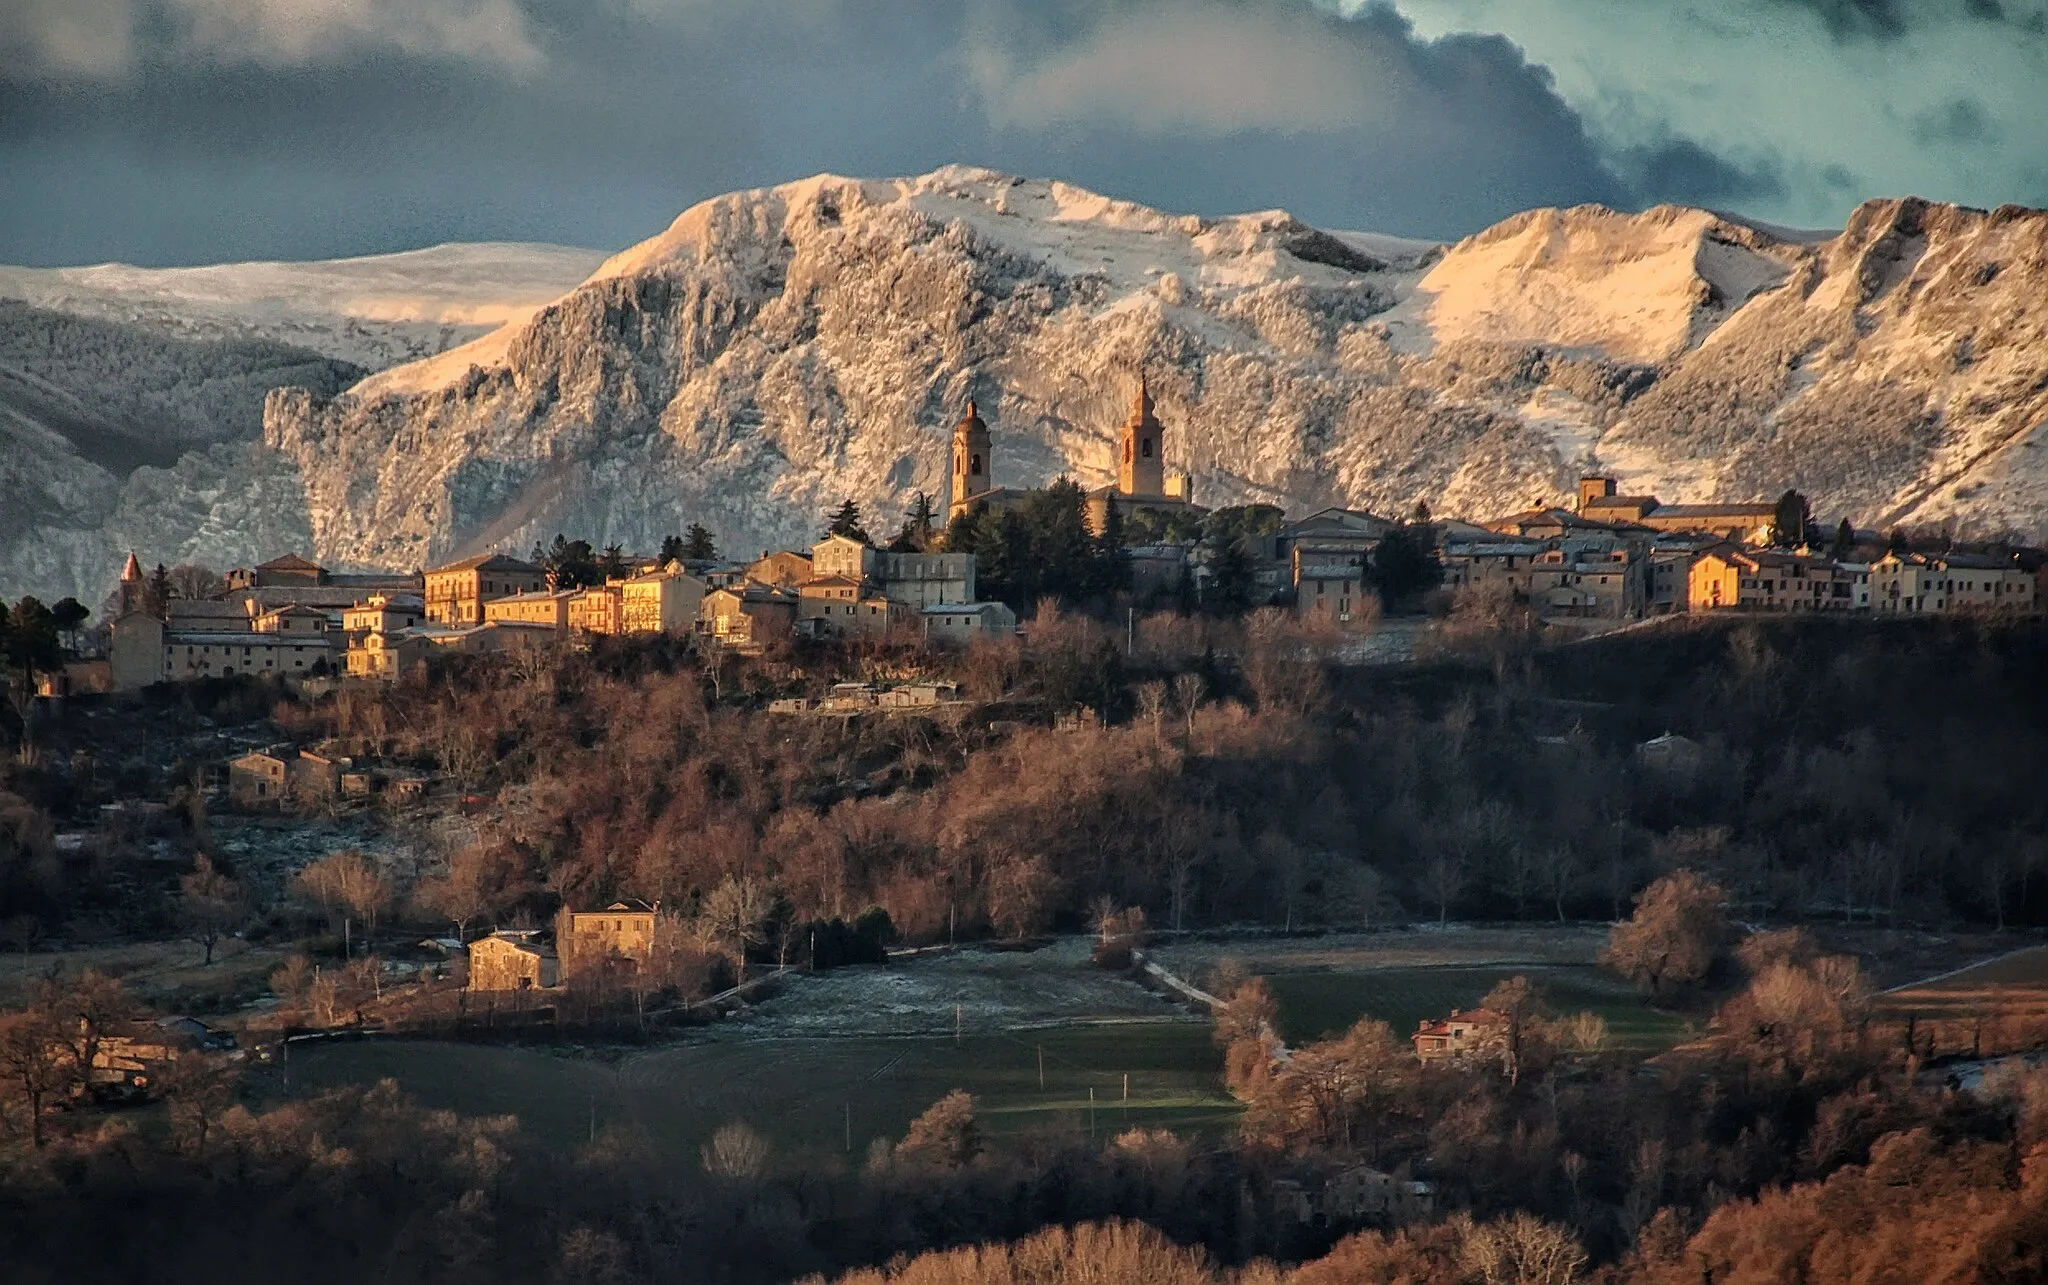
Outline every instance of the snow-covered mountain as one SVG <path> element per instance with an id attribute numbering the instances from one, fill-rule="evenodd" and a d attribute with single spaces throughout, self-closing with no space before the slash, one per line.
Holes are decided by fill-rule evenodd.
<path id="1" fill-rule="evenodd" d="M 811 538 L 826 507 L 852 495 L 889 523 L 918 489 L 942 496 L 949 428 L 972 396 L 993 430 L 996 483 L 1022 486 L 1066 472 L 1091 485 L 1110 477 L 1111 443 L 1141 369 L 1150 377 L 1173 466 L 1191 469 L 1204 504 L 1267 500 L 1298 509 L 1334 503 L 1479 515 L 1569 494 L 1575 473 L 1596 465 L 1669 500 L 1770 498 L 1791 484 L 1866 525 L 1946 520 L 2039 533 L 2048 510 L 2048 463 L 2037 463 L 2048 406 L 2048 213 L 2011 208 L 1988 213 L 1906 199 L 1868 203 L 1841 233 L 1794 233 L 1689 208 L 1534 210 L 1450 247 L 1311 228 L 1279 212 L 1215 219 L 1174 216 L 1056 183 L 952 167 L 916 178 L 870 182 L 829 176 L 707 200 L 522 321 L 337 392 L 317 386 L 272 392 L 253 470 L 273 526 L 303 521 L 309 550 L 334 564 L 417 564 L 493 546 L 522 550 L 560 530 L 641 548 L 697 519 L 738 553 Z M 219 563 L 239 559 L 255 532 L 218 519 Z M 190 518 L 203 505 L 167 480 L 153 502 Z"/>
<path id="2" fill-rule="evenodd" d="M 264 396 L 279 385 L 301 385 L 329 396 L 377 369 L 431 355 L 523 318 L 587 276 L 603 255 L 564 247 L 484 244 L 327 262 L 234 264 L 199 268 L 145 269 L 116 265 L 69 269 L 0 268 L 0 595 L 74 593 L 90 602 L 107 586 L 109 561 L 132 545 L 166 561 L 199 560 L 225 566 L 310 541 L 305 499 L 295 468 L 258 445 Z"/>
<path id="3" fill-rule="evenodd" d="M 259 340 L 303 349 L 373 371 L 428 357 L 510 323 L 520 322 L 588 276 L 605 259 L 601 252 L 546 244 L 449 244 L 395 254 L 309 262 L 255 262 L 159 270 L 113 263 L 81 268 L 37 269 L 0 266 L 0 296 L 50 311 L 99 320 L 140 325 L 169 338 L 200 340 Z"/>

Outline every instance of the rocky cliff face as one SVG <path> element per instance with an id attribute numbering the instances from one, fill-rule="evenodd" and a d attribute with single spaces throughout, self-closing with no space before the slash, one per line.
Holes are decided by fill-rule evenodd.
<path id="1" fill-rule="evenodd" d="M 1790 484 L 1865 524 L 1943 520 L 2038 530 L 2048 470 L 2034 459 L 2048 396 L 2048 213 L 2010 209 L 1989 214 L 1907 200 L 1866 205 L 1837 237 L 1779 232 L 1688 209 L 1533 211 L 1449 248 L 1310 229 L 1280 213 L 1211 220 L 1175 217 L 1056 184 L 956 168 L 893 183 L 823 178 L 706 201 L 518 328 L 371 379 L 331 399 L 292 389 L 271 395 L 264 440 L 302 473 L 316 548 L 335 560 L 411 564 L 495 545 L 521 550 L 561 529 L 643 548 L 696 518 L 740 552 L 811 538 L 826 507 L 849 494 L 890 522 L 916 490 L 943 493 L 946 434 L 969 396 L 992 424 L 998 484 L 1035 484 L 1066 472 L 1091 485 L 1110 477 L 1112 435 L 1140 369 L 1150 375 L 1174 464 L 1192 469 L 1203 503 L 1262 501 L 1477 514 L 1569 494 L 1574 473 L 1596 465 L 1673 500 L 1769 498 Z"/>
<path id="2" fill-rule="evenodd" d="M 887 527 L 920 489 L 943 499 L 949 428 L 970 396 L 991 424 L 997 484 L 1030 486 L 1067 472 L 1090 486 L 1110 479 L 1112 440 L 1141 370 L 1151 378 L 1172 466 L 1194 472 L 1198 501 L 1433 510 L 1477 516 L 1570 494 L 1576 473 L 1597 466 L 1669 501 L 1770 498 L 1789 485 L 1864 525 L 1942 522 L 2043 534 L 2048 478 L 2040 441 L 2048 415 L 2048 212 L 2009 208 L 1989 213 L 1908 200 L 1869 203 L 1840 234 L 1791 233 L 1685 208 L 1534 210 L 1451 247 L 1309 228 L 1279 212 L 1213 220 L 1173 216 L 1059 184 L 958 168 L 891 182 L 825 177 L 706 201 L 523 320 L 345 388 L 272 391 L 256 456 L 223 474 L 189 458 L 136 504 L 203 518 L 215 562 L 294 529 L 330 564 L 417 565 L 494 546 L 520 551 L 560 530 L 643 549 L 698 519 L 736 555 L 814 538 L 825 509 L 852 495 Z"/>
<path id="3" fill-rule="evenodd" d="M 297 467 L 259 446 L 264 399 L 270 389 L 293 384 L 330 397 L 377 369 L 431 355 L 521 319 L 588 276 L 603 256 L 562 246 L 447 245 L 403 254 L 324 262 L 231 264 L 199 268 L 145 269 L 116 265 L 71 269 L 0 268 L 0 597 L 74 595 L 91 604 L 108 588 L 128 548 L 152 562 L 200 561 L 223 568 L 311 544 L 307 505 Z"/>

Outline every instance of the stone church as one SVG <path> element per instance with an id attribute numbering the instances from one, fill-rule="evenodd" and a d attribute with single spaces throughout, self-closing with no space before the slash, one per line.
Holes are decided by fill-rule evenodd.
<path id="1" fill-rule="evenodd" d="M 1199 517 L 1204 511 L 1193 503 L 1191 478 L 1185 473 L 1166 473 L 1163 427 L 1157 418 L 1147 380 L 1141 375 L 1133 407 L 1122 427 L 1117 450 L 1117 482 L 1088 491 L 1086 514 L 1091 531 L 1098 533 L 1138 512 L 1167 513 L 1185 511 Z M 1025 491 L 993 486 L 991 436 L 972 401 L 953 435 L 948 520 L 983 507 L 998 513 L 1022 500 Z"/>

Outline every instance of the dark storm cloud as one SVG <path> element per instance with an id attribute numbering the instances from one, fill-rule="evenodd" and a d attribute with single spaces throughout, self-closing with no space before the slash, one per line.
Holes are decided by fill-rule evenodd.
<path id="1" fill-rule="evenodd" d="M 1972 99 L 1957 98 L 1937 109 L 1919 114 L 1913 120 L 1912 133 L 1915 140 L 1925 145 L 1963 146 L 1994 141 L 1998 136 L 1998 130 L 1983 106 Z"/>
<path id="2" fill-rule="evenodd" d="M 1813 11 L 1837 38 L 1871 38 L 1896 40 L 1911 31 L 1957 20 L 2006 25 L 2036 32 L 2041 30 L 2042 14 L 2030 0 L 2022 0 L 2010 5 L 2001 0 L 1781 0 L 1788 5 Z"/>
<path id="3" fill-rule="evenodd" d="M 1215 213 L 1280 205 L 1318 223 L 1454 236 L 1531 205 L 1632 199 L 1538 69 L 1501 37 L 1465 35 L 1425 42 L 1383 6 L 1341 20 L 1302 1 L 1000 4 L 981 0 L 303 0 L 11 0 L 1 24 L 0 163 L 10 194 L 0 205 L 0 262 L 170 262 L 375 252 L 452 239 L 541 239 L 616 247 L 653 233 L 695 199 L 826 170 L 869 175 L 918 172 L 955 161 L 1059 177 L 1171 209 Z"/>
<path id="4" fill-rule="evenodd" d="M 1743 167 L 1713 153 L 1694 140 L 1678 138 L 1652 148 L 1633 150 L 1620 159 L 1638 191 L 1657 194 L 1662 201 L 1709 206 L 1756 203 L 1781 197 L 1786 187 L 1777 165 L 1768 161 Z"/>

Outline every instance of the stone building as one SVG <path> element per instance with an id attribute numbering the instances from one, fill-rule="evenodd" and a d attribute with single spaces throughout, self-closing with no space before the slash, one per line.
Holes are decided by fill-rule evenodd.
<path id="1" fill-rule="evenodd" d="M 936 604 L 923 608 L 920 612 L 925 638 L 932 643 L 965 644 L 978 639 L 993 639 L 1014 636 L 1018 625 L 1017 616 L 1007 605 L 999 602 Z"/>
<path id="2" fill-rule="evenodd" d="M 558 946 L 572 972 L 612 957 L 618 957 L 643 966 L 651 959 L 654 949 L 657 907 L 644 901 L 630 899 L 616 901 L 599 911 L 563 912 L 557 934 Z"/>
<path id="3" fill-rule="evenodd" d="M 1870 601 L 1876 611 L 1903 614 L 1998 610 L 2032 612 L 2038 607 L 2038 579 L 2011 559 L 1966 554 L 1932 555 L 1890 553 L 1869 566 Z"/>
<path id="4" fill-rule="evenodd" d="M 695 627 L 708 586 L 704 580 L 687 572 L 681 563 L 673 561 L 663 567 L 639 574 L 619 582 L 617 587 L 621 597 L 620 631 L 626 633 L 687 633 Z"/>
<path id="5" fill-rule="evenodd" d="M 568 607 L 568 627 L 572 633 L 614 635 L 624 632 L 623 594 L 616 582 L 582 589 L 572 594 Z"/>
<path id="6" fill-rule="evenodd" d="M 486 601 L 482 606 L 486 623 L 518 624 L 545 628 L 552 631 L 559 637 L 565 637 L 569 629 L 569 606 L 574 592 L 543 590 L 521 592 Z"/>
<path id="7" fill-rule="evenodd" d="M 1781 612 L 1842 611 L 1858 609 L 1859 580 L 1869 573 L 1862 567 L 1836 563 L 1823 557 L 1779 550 L 1746 550 L 1725 546 L 1699 555 L 1690 567 L 1688 601 L 1691 610 L 1737 609 Z"/>
<path id="8" fill-rule="evenodd" d="M 1616 478 L 1589 474 L 1579 479 L 1577 513 L 1591 520 L 1642 526 L 1661 531 L 1703 531 L 1738 543 L 1759 544 L 1767 540 L 1776 519 L 1776 505 L 1768 502 L 1664 505 L 1653 495 L 1618 495 Z"/>
<path id="9" fill-rule="evenodd" d="M 1121 522 L 1142 511 L 1168 518 L 1177 512 L 1198 517 L 1205 512 L 1193 503 L 1193 482 L 1186 473 L 1168 474 L 1165 470 L 1164 426 L 1158 420 L 1147 380 L 1141 375 L 1136 399 L 1119 435 L 1116 484 L 1088 491 L 1086 512 L 1089 526 L 1098 535 L 1107 530 L 1112 522 Z"/>
<path id="10" fill-rule="evenodd" d="M 969 400 L 965 413 L 955 428 L 951 449 L 947 522 L 978 510 L 1001 512 L 1019 503 L 1027 493 L 1013 488 L 1000 488 L 993 485 L 993 448 L 989 429 L 979 413 L 977 403 Z"/>
<path id="11" fill-rule="evenodd" d="M 424 601 L 428 620 L 439 625 L 462 626 L 480 624 L 486 619 L 484 604 L 499 598 L 545 590 L 548 576 L 539 566 L 496 553 L 477 556 L 427 571 L 424 577 Z"/>
<path id="12" fill-rule="evenodd" d="M 472 991 L 516 991 L 551 988 L 560 984 L 560 966 L 555 950 L 534 930 L 501 930 L 471 943 L 469 947 L 467 988 Z"/>
<path id="13" fill-rule="evenodd" d="M 1416 1033 L 1411 1037 L 1418 1058 L 1425 1063 L 1491 1053 L 1497 1050 L 1504 1036 L 1506 1017 L 1487 1009 L 1463 1011 L 1454 1008 L 1446 1019 L 1421 1022 Z"/>
<path id="14" fill-rule="evenodd" d="M 774 552 L 765 552 L 760 559 L 745 568 L 745 580 L 771 587 L 793 588 L 814 577 L 815 571 L 810 554 L 798 551 L 785 550 Z M 726 586 L 712 583 L 713 588 Z"/>
<path id="15" fill-rule="evenodd" d="M 253 752 L 231 760 L 227 767 L 229 800 L 239 806 L 261 806 L 280 802 L 289 795 L 289 766 L 283 759 L 267 753 Z"/>
<path id="16" fill-rule="evenodd" d="M 343 630 L 353 636 L 370 632 L 391 633 L 419 626 L 425 622 L 425 606 L 422 598 L 416 594 L 376 593 L 344 609 L 342 613 Z"/>
<path id="17" fill-rule="evenodd" d="M 704 634 L 725 646 L 746 650 L 757 649 L 776 639 L 790 637 L 796 625 L 800 600 L 795 592 L 758 585 L 714 590 L 704 597 L 701 613 Z"/>

